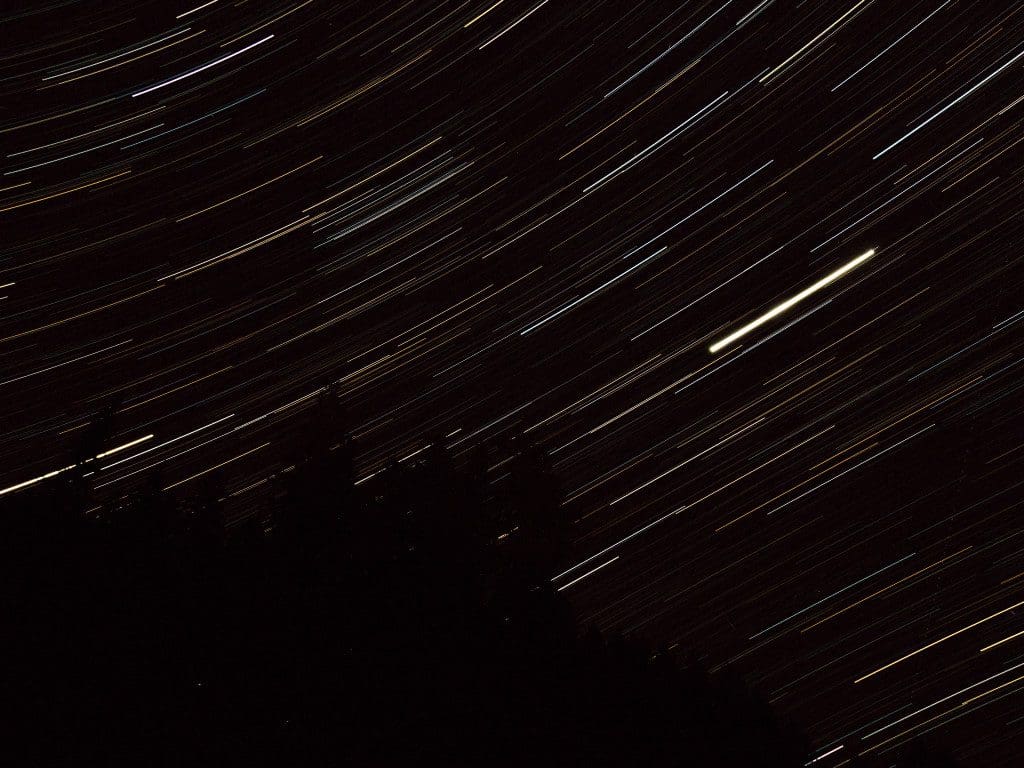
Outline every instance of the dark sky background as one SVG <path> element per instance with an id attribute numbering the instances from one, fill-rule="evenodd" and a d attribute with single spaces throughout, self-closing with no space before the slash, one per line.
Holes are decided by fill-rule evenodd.
<path id="1" fill-rule="evenodd" d="M 337 381 L 361 450 L 361 479 L 441 438 L 456 455 L 522 431 L 549 450 L 565 487 L 580 561 L 554 579 L 587 622 L 699 653 L 711 668 L 732 663 L 776 706 L 807 728 L 824 768 L 928 734 L 970 765 L 1016 765 L 1024 742 L 1024 397 L 1024 263 L 1021 258 L 1024 85 L 1024 5 L 1006 2 L 780 2 L 467 1 L 463 2 L 41 2 L 4 4 L 0 27 L 0 494 L 67 466 L 68 450 L 98 408 L 117 401 L 117 435 L 95 479 L 101 497 L 123 495 L 155 470 L 177 492 L 217 468 L 226 474 L 233 520 L 259 509 L 266 480 L 287 465 L 301 422 L 322 386 Z M 772 311 L 763 323 L 711 352 L 710 348 Z"/>

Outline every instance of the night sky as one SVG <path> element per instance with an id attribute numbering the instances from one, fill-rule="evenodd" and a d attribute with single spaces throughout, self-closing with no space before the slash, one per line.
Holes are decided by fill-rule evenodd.
<path id="1" fill-rule="evenodd" d="M 261 508 L 269 478 L 285 469 L 320 389 L 336 382 L 358 443 L 361 480 L 441 439 L 460 458 L 482 441 L 498 446 L 491 477 L 503 477 L 510 437 L 521 431 L 548 450 L 565 489 L 579 561 L 553 579 L 585 622 L 699 655 L 712 670 L 729 663 L 810 736 L 821 768 L 892 749 L 926 733 L 969 765 L 1016 765 L 1024 745 L 1024 268 L 1023 257 L 1024 4 L 1005 2 L 928 1 L 496 2 L 143 2 L 46 0 L 5 4 L 0 16 L 0 495 L 68 466 L 68 447 L 104 405 L 117 403 L 117 435 L 97 461 L 96 494 L 116 498 L 155 472 L 176 493 L 214 471 L 225 475 L 232 523 Z"/>

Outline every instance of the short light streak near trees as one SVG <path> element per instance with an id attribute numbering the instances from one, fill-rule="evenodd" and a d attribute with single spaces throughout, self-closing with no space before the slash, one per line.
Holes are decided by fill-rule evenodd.
<path id="1" fill-rule="evenodd" d="M 31 486 L 79 466 L 79 464 L 74 464 L 48 472 L 45 474 L 0 490 L 0 496 L 24 488 Z M 149 434 L 124 444 L 100 453 L 94 457 L 84 460 L 81 464 L 86 464 L 95 460 L 109 456 L 144 442 L 153 438 L 154 434 Z"/>
<path id="2" fill-rule="evenodd" d="M 875 249 L 870 249 L 854 259 L 789 299 L 779 304 L 764 314 L 720 340 L 709 346 L 709 352 L 715 353 L 777 316 L 781 314 L 816 292 L 827 286 L 875 255 Z"/>

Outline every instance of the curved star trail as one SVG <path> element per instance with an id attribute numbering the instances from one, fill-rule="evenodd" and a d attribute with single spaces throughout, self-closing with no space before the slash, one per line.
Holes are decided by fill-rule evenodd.
<path id="1" fill-rule="evenodd" d="M 1022 170 L 1024 95 L 1024 5 L 998 2 L 816 3 L 740 0 L 682 3 L 551 2 L 343 3 L 314 1 L 193 3 L 64 2 L 4 11 L 0 75 L 0 394 L 3 404 L 0 486 L 4 496 L 67 467 L 66 447 L 104 404 L 117 401 L 117 436 L 96 462 L 98 494 L 122 495 L 154 471 L 178 491 L 214 469 L 226 473 L 234 517 L 253 511 L 269 478 L 284 469 L 296 434 L 322 386 L 337 383 L 363 450 L 362 479 L 442 438 L 457 455 L 522 431 L 547 448 L 566 487 L 579 561 L 553 579 L 587 622 L 700 653 L 713 669 L 730 663 L 812 736 L 814 764 L 827 768 L 860 753 L 885 755 L 923 734 L 941 740 L 969 765 L 1014 765 L 1022 748 L 1024 533 Z"/>

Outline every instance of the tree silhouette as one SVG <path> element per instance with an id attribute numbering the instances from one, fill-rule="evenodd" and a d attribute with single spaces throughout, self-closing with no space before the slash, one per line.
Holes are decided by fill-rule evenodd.
<path id="1" fill-rule="evenodd" d="M 331 533 L 343 508 L 350 499 L 354 478 L 353 464 L 355 445 L 346 431 L 346 416 L 335 387 L 329 385 L 321 390 L 298 440 L 301 447 L 293 470 L 281 478 L 281 497 L 277 506 L 275 521 L 279 535 L 299 539 L 314 539 Z"/>
<path id="2" fill-rule="evenodd" d="M 182 498 L 173 497 L 154 474 L 129 495 L 87 515 L 80 496 L 66 495 L 61 477 L 6 499 L 2 515 L 8 584 L 19 585 L 3 606 L 20 628 L 14 656 L 18 672 L 10 688 L 25 717 L 35 764 L 286 765 L 451 763 L 462 765 L 798 766 L 807 761 L 806 745 L 736 678 L 685 665 L 634 640 L 577 629 L 569 605 L 550 586 L 551 568 L 568 546 L 559 486 L 543 451 L 519 438 L 509 461 L 496 458 L 491 484 L 489 450 L 478 446 L 462 471 L 439 439 L 356 487 L 353 442 L 345 437 L 343 415 L 329 389 L 314 408 L 294 464 L 272 491 L 274 509 L 269 521 L 254 516 L 226 536 L 223 526 L 224 481 L 214 473 L 199 479 Z"/>
<path id="3" fill-rule="evenodd" d="M 72 463 L 80 465 L 93 459 L 107 448 L 116 426 L 116 415 L 120 405 L 120 400 L 115 398 L 110 400 L 90 419 L 77 439 L 72 444 L 71 457 Z"/>

